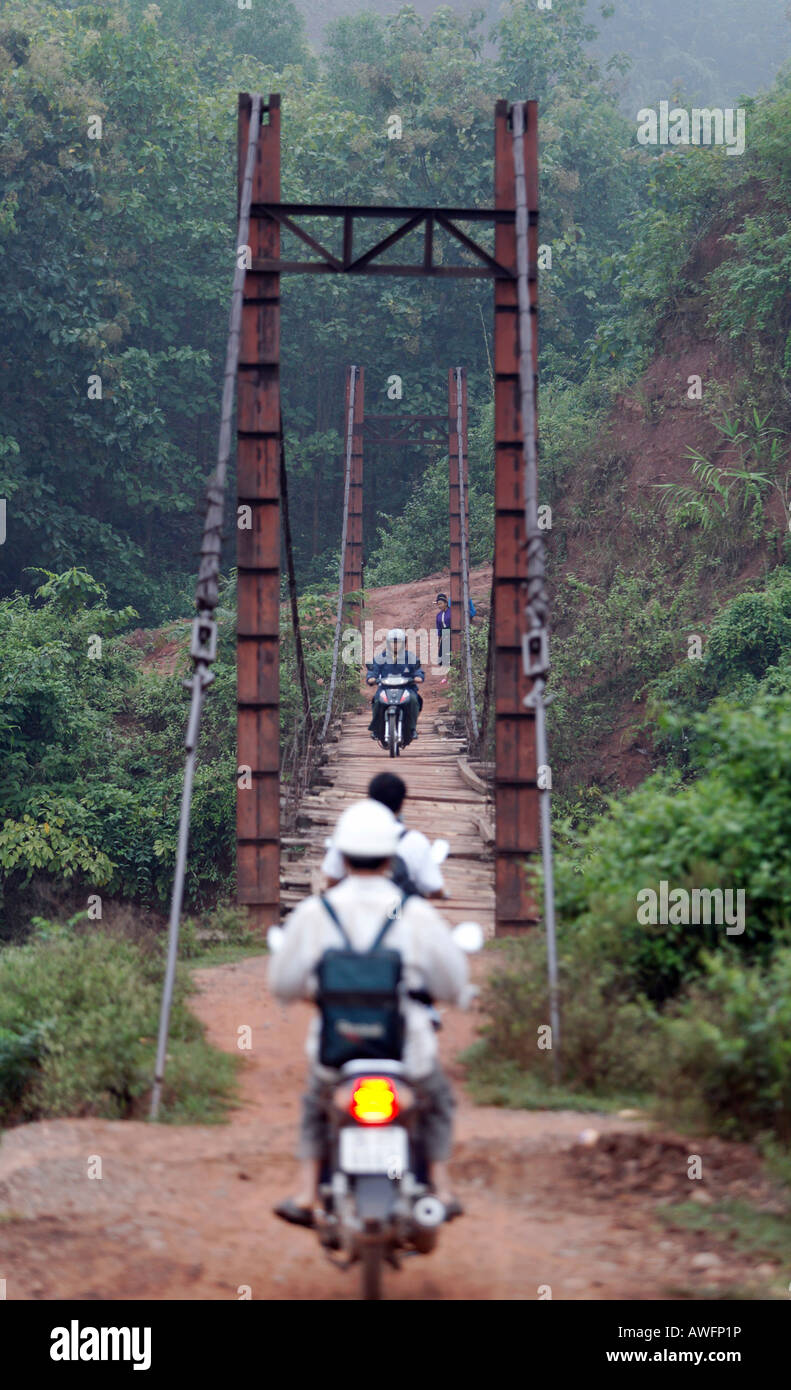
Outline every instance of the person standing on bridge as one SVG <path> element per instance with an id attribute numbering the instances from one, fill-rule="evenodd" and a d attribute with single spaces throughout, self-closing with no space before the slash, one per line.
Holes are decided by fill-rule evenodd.
<path id="1" fill-rule="evenodd" d="M 407 790 L 405 782 L 395 774 L 385 772 L 377 775 L 370 781 L 367 792 L 369 798 L 386 806 L 397 819 L 400 827 L 400 835 L 391 873 L 393 880 L 404 892 L 417 894 L 428 899 L 445 898 L 444 880 L 439 865 L 433 858 L 431 845 L 427 837 L 418 830 L 406 827 L 402 822 L 401 813 Z M 327 888 L 336 886 L 345 876 L 343 856 L 332 840 L 320 868 Z"/>
<path id="2" fill-rule="evenodd" d="M 446 657 L 451 653 L 451 606 L 447 594 L 442 592 L 437 594 L 436 599 L 437 610 L 436 617 L 436 626 L 438 637 L 438 648 L 440 656 L 440 663 L 445 664 Z M 469 617 L 474 620 L 477 611 L 471 597 L 469 603 Z"/>

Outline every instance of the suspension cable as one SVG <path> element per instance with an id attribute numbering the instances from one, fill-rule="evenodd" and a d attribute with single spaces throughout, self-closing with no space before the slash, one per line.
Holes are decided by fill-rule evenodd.
<path id="1" fill-rule="evenodd" d="M 489 734 L 492 703 L 491 698 L 494 684 L 495 618 L 494 606 L 495 594 L 494 567 L 492 567 L 492 577 L 490 590 L 488 634 L 487 638 L 486 671 L 481 712 L 479 743 L 482 752 L 485 753 Z"/>
<path id="2" fill-rule="evenodd" d="M 240 343 L 243 295 L 245 279 L 245 260 L 238 251 L 248 243 L 254 169 L 263 105 L 262 95 L 253 95 L 252 100 L 237 233 L 237 256 L 231 299 L 218 446 L 217 465 L 207 487 L 205 517 L 196 594 L 197 617 L 193 620 L 190 652 L 194 673 L 182 683 L 192 692 L 185 742 L 186 756 L 174 876 L 170 908 L 168 949 L 160 1015 L 150 1118 L 158 1118 L 165 1067 L 187 859 L 191 805 L 200 721 L 205 695 L 215 677 L 209 668 L 216 658 L 217 626 L 214 614 L 217 606 L 226 477 L 231 447 L 231 428 Z"/>
<path id="3" fill-rule="evenodd" d="M 472 671 L 470 621 L 469 567 L 467 545 L 467 530 L 466 526 L 467 508 L 463 467 L 462 408 L 462 369 L 458 366 L 455 370 L 456 380 L 456 388 L 459 504 L 460 514 L 460 551 L 461 555 L 463 624 L 462 629 L 465 653 L 466 680 L 468 701 L 473 737 L 476 745 L 479 737 Z"/>
<path id="4" fill-rule="evenodd" d="M 280 423 L 279 452 L 281 514 L 293 629 L 294 633 L 296 662 L 302 697 L 305 722 L 305 730 L 309 739 L 314 725 L 308 679 L 300 623 L 289 506 L 288 483 L 282 417 Z"/>
<path id="5" fill-rule="evenodd" d="M 537 767 L 545 770 L 543 788 L 539 783 L 539 800 L 544 886 L 544 913 L 547 942 L 553 1063 L 557 1080 L 560 1035 L 551 820 L 551 799 L 545 709 L 547 702 L 544 694 L 550 667 L 548 627 L 549 602 L 545 577 L 545 545 L 543 532 L 538 525 L 538 470 L 534 384 L 534 316 L 530 313 L 528 249 L 528 216 L 524 156 L 525 110 L 523 102 L 514 102 L 512 109 L 513 150 L 515 182 L 517 287 L 518 299 L 519 383 L 524 455 L 525 526 L 527 550 L 527 575 L 526 630 L 522 643 L 524 674 L 532 680 L 532 689 L 524 702 L 535 709 Z"/>
<path id="6" fill-rule="evenodd" d="M 358 368 L 352 364 L 350 369 L 349 400 L 346 434 L 344 496 L 339 574 L 339 589 L 330 684 L 323 725 L 320 737 L 322 742 L 325 740 L 331 717 L 336 680 L 341 629 L 343 614 L 344 586 L 351 476 L 351 463 L 353 439 L 355 395 Z"/>

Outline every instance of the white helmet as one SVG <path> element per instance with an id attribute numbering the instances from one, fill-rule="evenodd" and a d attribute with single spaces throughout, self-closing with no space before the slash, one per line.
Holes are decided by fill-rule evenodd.
<path id="1" fill-rule="evenodd" d="M 397 643 L 402 644 L 406 642 L 406 633 L 403 629 L 397 628 L 388 630 L 386 639 L 388 643 Z"/>
<path id="2" fill-rule="evenodd" d="M 381 803 L 371 799 L 365 799 L 353 804 L 340 817 L 333 836 L 333 845 L 342 854 L 363 858 L 388 858 L 396 852 L 401 827 L 388 808 Z"/>

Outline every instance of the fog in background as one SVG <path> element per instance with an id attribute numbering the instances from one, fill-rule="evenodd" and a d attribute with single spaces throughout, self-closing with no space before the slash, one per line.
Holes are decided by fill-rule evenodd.
<path id="1" fill-rule="evenodd" d="M 678 96 L 685 101 L 721 106 L 735 104 L 741 94 L 753 94 L 768 87 L 791 54 L 791 25 L 788 0 L 613 0 L 606 5 L 600 0 L 589 0 L 588 15 L 601 36 L 591 46 L 604 59 L 621 52 L 633 60 L 628 74 L 618 78 L 625 110 Z M 337 17 L 370 11 L 384 16 L 394 14 L 402 7 L 401 0 L 322 0 L 318 6 L 310 0 L 295 0 L 313 46 L 319 47 L 328 23 Z M 486 31 L 497 20 L 502 6 L 498 3 L 475 5 L 466 0 L 452 0 L 448 7 L 462 15 L 484 10 Z M 415 0 L 414 9 L 425 18 L 441 7 L 435 0 Z M 553 0 L 558 8 L 564 0 Z"/>

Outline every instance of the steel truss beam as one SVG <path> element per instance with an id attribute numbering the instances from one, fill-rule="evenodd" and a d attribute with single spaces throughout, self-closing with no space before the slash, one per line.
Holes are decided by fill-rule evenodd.
<path id="1" fill-rule="evenodd" d="M 430 430 L 436 431 L 446 426 L 446 416 L 419 414 L 396 414 L 392 412 L 385 414 L 371 414 L 366 416 L 364 422 L 364 435 L 366 443 L 387 447 L 404 445 L 424 446 L 433 442 Z M 373 422 L 378 425 L 389 424 L 401 431 L 387 434 L 372 434 L 368 427 Z M 413 426 L 415 432 L 411 433 Z"/>
<path id="2" fill-rule="evenodd" d="M 515 278 L 515 268 L 500 261 L 455 224 L 460 221 L 488 223 L 496 226 L 515 221 L 514 209 L 451 209 L 390 207 L 366 205 L 294 204 L 262 201 L 253 203 L 250 217 L 274 221 L 307 245 L 320 259 L 307 261 L 281 260 L 278 255 L 253 260 L 254 270 L 299 273 L 327 273 L 423 276 L 451 278 Z M 319 217 L 341 220 L 343 224 L 343 252 L 339 258 L 296 221 L 295 217 Z M 353 255 L 355 219 L 402 220 L 400 226 L 358 256 Z M 434 258 L 434 225 L 442 228 L 481 264 L 472 266 L 440 265 Z M 420 263 L 379 263 L 379 256 L 421 226 L 423 230 L 423 253 Z"/>

